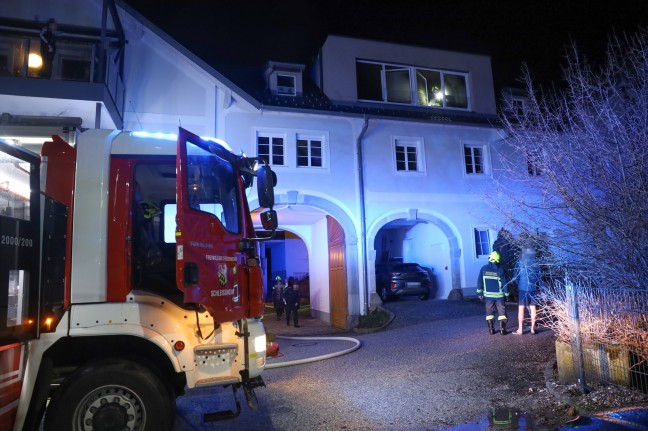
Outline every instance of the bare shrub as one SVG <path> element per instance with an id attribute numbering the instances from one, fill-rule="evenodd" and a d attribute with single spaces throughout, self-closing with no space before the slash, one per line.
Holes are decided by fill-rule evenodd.
<path id="1" fill-rule="evenodd" d="M 648 360 L 648 290 L 592 287 L 581 279 L 577 288 L 578 328 L 582 342 L 593 344 L 618 345 L 633 351 L 644 361 Z M 559 341 L 569 342 L 575 331 L 574 306 L 570 292 L 562 282 L 556 281 L 553 286 L 548 286 L 540 292 L 539 301 L 542 310 L 540 321 L 543 325 L 553 330 Z"/>
<path id="2" fill-rule="evenodd" d="M 543 256 L 545 263 L 577 270 L 580 275 L 589 276 L 605 287 L 646 289 L 648 283 L 648 32 L 640 31 L 635 36 L 624 38 L 611 37 L 605 65 L 596 69 L 580 56 L 574 44 L 567 56 L 567 64 L 564 70 L 565 90 L 546 93 L 535 87 L 529 71 L 524 71 L 524 81 L 529 98 L 524 111 L 501 117 L 506 134 L 501 159 L 504 166 L 496 175 L 497 191 L 490 196 L 494 206 L 506 220 L 506 225 L 514 234 L 544 245 Z"/>
<path id="3" fill-rule="evenodd" d="M 634 36 L 610 37 L 605 64 L 599 67 L 588 63 L 573 44 L 567 54 L 563 72 L 566 89 L 546 91 L 535 86 L 529 70 L 523 71 L 528 102 L 522 112 L 510 107 L 501 117 L 506 131 L 501 150 L 502 169 L 495 173 L 496 187 L 489 200 L 504 219 L 517 248 L 532 245 L 538 252 L 539 262 L 545 270 L 545 282 L 541 297 L 542 321 L 563 341 L 569 341 L 574 325 L 572 300 L 565 288 L 568 274 L 580 287 L 578 302 L 580 333 L 583 341 L 625 346 L 635 351 L 642 360 L 648 359 L 648 139 L 648 32 L 641 28 Z"/>

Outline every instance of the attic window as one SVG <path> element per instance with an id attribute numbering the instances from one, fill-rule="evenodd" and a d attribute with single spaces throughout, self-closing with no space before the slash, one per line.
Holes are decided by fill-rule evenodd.
<path id="1" fill-rule="evenodd" d="M 409 105 L 470 110 L 470 104 L 469 73 L 461 72 L 421 68 L 413 66 L 383 63 L 374 61 L 356 60 L 357 97 L 359 101 L 365 101 L 387 103 L 393 103 Z"/>
<path id="2" fill-rule="evenodd" d="M 277 95 L 283 95 L 294 96 L 296 95 L 295 82 L 295 77 L 292 75 L 287 75 L 277 74 Z"/>
<path id="3" fill-rule="evenodd" d="M 302 74 L 305 67 L 304 65 L 289 63 L 281 63 L 269 61 L 265 64 L 264 76 L 267 88 L 273 95 L 280 96 L 286 96 L 295 97 L 302 95 Z"/>

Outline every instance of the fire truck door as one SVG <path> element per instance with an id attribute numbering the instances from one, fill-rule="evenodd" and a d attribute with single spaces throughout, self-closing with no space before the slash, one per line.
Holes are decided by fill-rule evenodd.
<path id="1" fill-rule="evenodd" d="M 176 273 L 178 286 L 183 290 L 185 303 L 197 303 L 205 306 L 215 319 L 220 322 L 245 318 L 249 305 L 246 274 L 241 269 L 244 257 L 238 250 L 238 244 L 243 232 L 243 207 L 240 202 L 241 182 L 235 166 L 235 156 L 220 146 L 203 140 L 181 128 L 178 139 L 177 182 Z"/>
<path id="2" fill-rule="evenodd" d="M 22 148 L 0 141 L 0 392 L 4 394 L 0 399 L 0 429 L 11 429 L 22 384 L 25 348 L 24 343 L 38 336 L 39 266 L 40 205 L 39 176 L 40 160 L 38 156 Z"/>

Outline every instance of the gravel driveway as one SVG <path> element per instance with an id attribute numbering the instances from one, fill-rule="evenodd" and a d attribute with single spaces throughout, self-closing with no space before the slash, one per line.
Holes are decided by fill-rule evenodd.
<path id="1" fill-rule="evenodd" d="M 463 424 L 461 430 L 482 429 L 493 413 L 507 413 L 521 424 L 532 424 L 534 430 L 552 430 L 565 419 L 565 409 L 546 391 L 543 373 L 548 362 L 554 355 L 554 338 L 550 331 L 541 331 L 536 335 L 489 335 L 485 321 L 483 304 L 465 301 L 402 299 L 386 305 L 397 316 L 385 331 L 364 335 L 342 334 L 360 339 L 363 345 L 359 350 L 341 357 L 290 367 L 266 370 L 264 377 L 267 387 L 258 389 L 259 405 L 257 410 L 248 409 L 240 392 L 243 412 L 237 419 L 212 423 L 202 423 L 202 412 L 233 407 L 231 392 L 225 389 L 196 391 L 178 399 L 178 415 L 174 431 L 205 430 L 448 430 Z M 516 306 L 509 308 L 510 328 L 516 323 Z"/>

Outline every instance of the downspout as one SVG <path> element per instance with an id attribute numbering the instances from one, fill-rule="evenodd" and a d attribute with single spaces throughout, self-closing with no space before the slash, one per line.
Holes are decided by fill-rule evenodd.
<path id="1" fill-rule="evenodd" d="M 362 141 L 368 127 L 369 118 L 364 114 L 363 119 L 364 123 L 361 131 L 357 138 L 356 149 L 358 156 L 358 171 L 359 191 L 360 213 L 360 231 L 362 248 L 363 268 L 363 287 L 364 291 L 363 296 L 364 301 L 363 308 L 365 315 L 369 313 L 369 303 L 368 299 L 369 295 L 368 288 L 368 267 L 367 250 L 366 227 L 366 216 L 365 205 L 364 182 L 363 159 L 362 145 Z"/>

